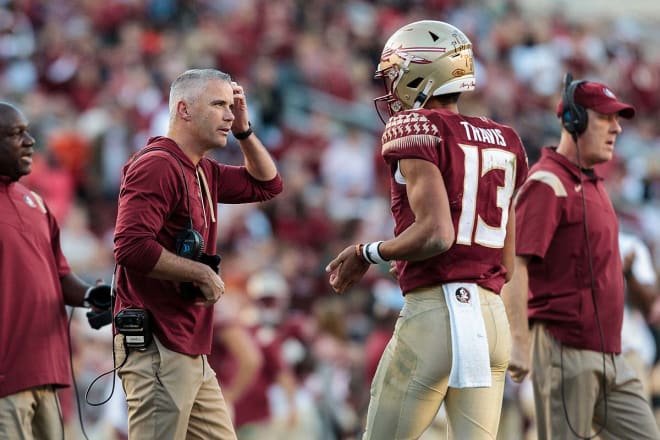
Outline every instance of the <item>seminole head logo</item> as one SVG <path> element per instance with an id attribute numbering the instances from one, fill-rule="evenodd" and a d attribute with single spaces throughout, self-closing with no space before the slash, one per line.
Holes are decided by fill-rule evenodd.
<path id="1" fill-rule="evenodd" d="M 471 296 L 469 290 L 464 287 L 460 287 L 456 290 L 455 295 L 457 300 L 462 303 L 469 303 L 470 301 Z"/>

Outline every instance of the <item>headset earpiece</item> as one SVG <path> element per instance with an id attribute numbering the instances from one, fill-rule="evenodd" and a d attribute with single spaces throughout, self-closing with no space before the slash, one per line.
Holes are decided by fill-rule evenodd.
<path id="1" fill-rule="evenodd" d="M 200 233 L 191 227 L 188 227 L 178 232 L 175 243 L 175 253 L 179 256 L 193 260 L 198 261 L 204 251 L 205 245 L 204 240 Z"/>
<path id="2" fill-rule="evenodd" d="M 575 103 L 574 97 L 576 88 L 586 81 L 580 80 L 573 81 L 570 73 L 566 73 L 564 81 L 564 89 L 562 99 L 562 103 L 563 105 L 561 115 L 562 125 L 568 132 L 574 136 L 577 136 L 581 134 L 586 130 L 588 119 L 588 115 L 584 107 Z"/>

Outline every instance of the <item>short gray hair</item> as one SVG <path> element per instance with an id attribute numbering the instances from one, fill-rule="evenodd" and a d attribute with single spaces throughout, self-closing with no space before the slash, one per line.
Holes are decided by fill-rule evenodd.
<path id="1" fill-rule="evenodd" d="M 191 102 L 198 98 L 203 87 L 209 82 L 215 80 L 220 80 L 229 82 L 230 84 L 232 80 L 230 75 L 217 69 L 205 68 L 207 69 L 191 69 L 184 72 L 177 77 L 172 83 L 170 87 L 169 100 L 169 108 L 170 116 L 174 115 L 176 103 L 183 100 Z"/>

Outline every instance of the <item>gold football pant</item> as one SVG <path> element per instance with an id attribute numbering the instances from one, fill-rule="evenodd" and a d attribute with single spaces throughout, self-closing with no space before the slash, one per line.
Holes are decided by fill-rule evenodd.
<path id="1" fill-rule="evenodd" d="M 499 424 L 506 370 L 510 358 L 511 344 L 509 327 L 505 307 L 499 295 L 485 289 L 479 288 L 481 307 L 488 339 L 492 383 L 491 387 L 475 388 L 448 388 L 448 379 L 452 364 L 452 350 L 449 315 L 442 286 L 419 289 L 406 295 L 405 303 L 395 327 L 394 334 L 381 358 L 372 386 L 364 440 L 391 440 L 418 439 L 432 422 L 442 403 L 446 405 L 449 439 L 495 440 Z"/>

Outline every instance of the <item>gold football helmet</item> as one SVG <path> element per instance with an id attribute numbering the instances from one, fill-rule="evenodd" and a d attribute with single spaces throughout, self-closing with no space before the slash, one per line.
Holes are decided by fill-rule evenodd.
<path id="1" fill-rule="evenodd" d="M 471 42 L 462 31 L 451 25 L 441 21 L 423 20 L 406 25 L 398 30 L 389 38 L 382 52 L 375 76 L 383 79 L 387 95 L 374 99 L 380 115 L 379 104 L 386 103 L 390 116 L 404 109 L 420 108 L 424 106 L 429 97 L 457 92 L 472 91 L 475 87 L 474 62 Z"/>

